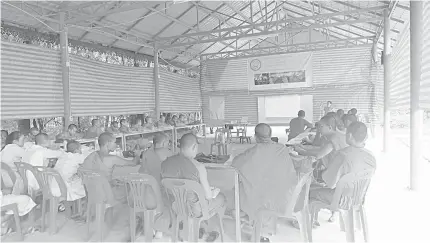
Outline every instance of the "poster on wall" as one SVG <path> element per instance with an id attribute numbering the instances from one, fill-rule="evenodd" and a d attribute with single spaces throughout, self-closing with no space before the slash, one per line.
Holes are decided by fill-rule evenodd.
<path id="1" fill-rule="evenodd" d="M 292 54 L 260 57 L 251 59 L 248 60 L 249 67 L 248 71 L 249 87 L 250 90 L 259 90 L 282 89 L 306 87 L 312 86 L 312 53 L 294 53 Z"/>

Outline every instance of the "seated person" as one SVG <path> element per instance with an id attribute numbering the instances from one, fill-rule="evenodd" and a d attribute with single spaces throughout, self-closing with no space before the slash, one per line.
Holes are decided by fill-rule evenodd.
<path id="1" fill-rule="evenodd" d="M 120 133 L 119 124 L 117 121 L 113 121 L 111 124 L 111 126 L 107 128 L 107 132 L 114 134 L 116 134 Z"/>
<path id="2" fill-rule="evenodd" d="M 6 130 L 1 130 L 1 149 L 3 149 L 3 148 L 6 144 L 6 139 L 8 135 L 8 131 Z"/>
<path id="3" fill-rule="evenodd" d="M 57 140 L 61 139 L 66 140 L 74 140 L 82 138 L 82 135 L 78 133 L 77 134 L 78 129 L 76 125 L 74 124 L 70 124 L 68 127 L 67 131 L 65 131 L 57 135 L 56 138 Z"/>
<path id="4" fill-rule="evenodd" d="M 103 188 L 104 190 L 100 196 L 105 195 L 107 198 L 109 204 L 112 205 L 118 203 L 117 199 L 123 199 L 125 195 L 124 187 L 119 187 L 114 184 L 112 178 L 112 173 L 114 166 L 134 165 L 138 164 L 140 159 L 141 151 L 135 151 L 135 159 L 132 161 L 127 160 L 115 155 L 109 154 L 117 149 L 116 138 L 110 133 L 105 132 L 100 135 L 98 139 L 100 150 L 94 152 L 87 156 L 82 165 L 84 169 L 97 171 L 106 178 L 110 185 L 104 185 Z"/>
<path id="5" fill-rule="evenodd" d="M 376 170 L 376 160 L 374 156 L 371 152 L 364 148 L 367 137 L 367 128 L 365 124 L 360 122 L 353 122 L 347 129 L 346 136 L 346 140 L 349 146 L 342 149 L 331 159 L 326 170 L 322 174 L 322 178 L 325 183 L 325 187 L 312 188 L 310 192 L 310 202 L 315 201 L 323 202 L 327 204 L 331 204 L 336 185 L 341 177 L 349 173 L 357 173 L 366 170 Z"/>
<path id="6" fill-rule="evenodd" d="M 129 133 L 131 132 L 127 121 L 126 119 L 121 119 L 120 122 L 120 129 L 119 127 L 120 132 L 125 133 Z"/>
<path id="7" fill-rule="evenodd" d="M 39 133 L 35 138 L 35 145 L 33 146 L 25 152 L 22 161 L 31 165 L 36 166 L 48 166 L 49 162 L 49 159 L 61 157 L 64 153 L 63 151 L 59 150 L 53 150 L 49 149 L 50 145 L 50 141 L 47 134 L 43 133 Z M 28 180 L 29 190 L 38 190 L 39 186 L 35 177 L 29 172 L 27 176 Z"/>
<path id="8" fill-rule="evenodd" d="M 144 128 L 146 130 L 153 130 L 154 128 L 153 120 L 151 116 L 147 116 L 145 119 L 146 122 Z"/>
<path id="9" fill-rule="evenodd" d="M 336 113 L 338 117 L 342 118 L 343 116 L 344 114 L 345 116 L 345 111 L 342 109 L 338 109 Z"/>
<path id="10" fill-rule="evenodd" d="M 274 210 L 281 214 L 285 213 L 285 207 L 291 199 L 292 193 L 297 183 L 297 177 L 293 162 L 289 154 L 289 149 L 282 144 L 274 143 L 271 139 L 272 131 L 270 126 L 261 122 L 255 128 L 255 136 L 257 144 L 253 147 L 247 150 L 233 159 L 232 166 L 236 168 L 241 176 L 240 190 L 241 204 L 239 208 L 249 216 L 250 222 L 256 220 L 256 213 L 258 209 L 266 207 L 268 209 Z M 276 220 L 272 217 L 265 217 L 262 222 L 264 228 L 270 224 L 271 220 Z"/>
<path id="11" fill-rule="evenodd" d="M 357 109 L 355 108 L 353 108 L 349 110 L 348 113 L 349 115 L 353 115 L 353 116 L 357 117 Z"/>
<path id="12" fill-rule="evenodd" d="M 171 125 L 167 124 L 166 119 L 166 117 L 162 115 L 161 114 L 160 119 L 157 123 L 157 127 L 159 128 L 163 128 L 168 127 Z"/>
<path id="13" fill-rule="evenodd" d="M 194 159 L 198 152 L 198 141 L 196 136 L 190 133 L 183 136 L 180 141 L 180 150 L 179 154 L 169 157 L 161 165 L 161 175 L 162 179 L 169 178 L 185 179 L 195 181 L 201 184 L 205 193 L 206 200 L 208 201 L 209 207 L 209 211 L 223 207 L 225 203 L 225 199 L 224 195 L 220 194 L 218 189 L 211 187 L 209 184 L 207 176 L 207 171 L 204 165 Z M 190 209 L 197 218 L 201 213 L 201 209 L 196 204 L 198 199 L 194 193 L 189 193 L 187 196 L 187 201 L 190 205 Z M 214 241 L 219 236 L 219 232 L 210 232 L 207 241 Z M 173 210 L 175 210 L 175 203 L 169 201 L 167 205 L 172 205 Z M 205 229 L 200 232 L 206 231 Z M 199 235 L 203 236 L 204 234 Z"/>
<path id="14" fill-rule="evenodd" d="M 319 129 L 322 136 L 326 137 L 327 141 L 322 147 L 304 149 L 301 145 L 296 146 L 295 149 L 299 154 L 307 156 L 312 156 L 317 158 L 315 159 L 321 160 L 322 169 L 326 168 L 327 164 L 337 151 L 344 148 L 348 146 L 346 142 L 345 135 L 338 131 L 335 117 L 325 116 L 319 122 Z"/>
<path id="15" fill-rule="evenodd" d="M 175 115 L 173 115 L 171 121 L 170 119 L 169 124 L 172 126 L 176 126 L 176 125 L 178 122 L 178 117 Z"/>
<path id="16" fill-rule="evenodd" d="M 35 136 L 39 134 L 40 132 L 36 127 L 32 127 L 29 132 L 28 136 L 26 140 L 28 140 L 25 142 L 33 142 L 34 144 L 35 140 Z"/>
<path id="17" fill-rule="evenodd" d="M 88 130 L 86 132 L 85 138 L 93 138 L 98 137 L 102 132 L 103 134 L 103 129 L 101 127 L 101 123 L 99 119 L 93 119 L 92 122 L 92 126 L 88 128 Z"/>
<path id="18" fill-rule="evenodd" d="M 147 173 L 153 176 L 161 186 L 161 163 L 169 157 L 173 155 L 173 154 L 168 148 L 169 143 L 169 139 L 167 135 L 163 133 L 156 133 L 153 139 L 153 146 L 142 154 L 142 158 L 141 160 L 142 166 L 139 173 Z"/>
<path id="19" fill-rule="evenodd" d="M 347 114 L 343 116 L 342 119 L 343 122 L 346 129 L 350 124 L 351 124 L 355 122 L 357 122 L 357 117 L 353 115 L 349 114 Z"/>
<path id="20" fill-rule="evenodd" d="M 1 207 L 6 206 L 12 204 L 16 204 L 17 206 L 19 216 L 23 216 L 28 214 L 36 205 L 33 200 L 29 196 L 25 195 L 16 195 L 10 194 L 5 190 L 2 189 L 0 193 L 0 197 Z M 14 226 L 15 224 L 13 221 L 13 211 L 7 211 L 4 216 L 2 211 L 1 224 L 1 236 L 5 235 L 12 232 L 11 226 Z M 24 234 L 34 232 L 34 227 L 31 227 L 23 231 Z"/>
<path id="21" fill-rule="evenodd" d="M 288 137 L 288 141 L 296 137 L 300 134 L 304 132 L 306 131 L 304 130 L 309 130 L 314 127 L 313 126 L 312 124 L 308 122 L 305 118 L 305 111 L 301 110 L 298 113 L 298 117 L 294 118 L 290 121 L 290 129 Z"/>
<path id="22" fill-rule="evenodd" d="M 15 172 L 16 179 L 15 186 L 11 179 L 8 175 L 6 177 L 6 171 L 2 171 L 4 185 L 8 188 L 13 188 L 12 193 L 15 194 L 20 194 L 24 188 L 23 180 L 20 176 L 14 163 L 17 162 L 21 162 L 23 157 L 25 153 L 24 147 L 24 135 L 17 131 L 16 131 L 9 134 L 6 139 L 6 144 L 1 153 L 1 161 L 6 164 L 11 168 L 13 172 Z"/>
<path id="23" fill-rule="evenodd" d="M 58 171 L 65 183 L 67 188 L 67 201 L 74 201 L 82 198 L 86 196 L 84 187 L 81 179 L 77 175 L 77 171 L 79 167 L 84 161 L 85 157 L 82 153 L 81 148 L 81 144 L 76 141 L 72 140 L 67 143 L 67 152 L 62 156 L 58 160 L 54 168 L 54 169 Z M 54 195 L 61 195 L 58 185 L 56 187 L 51 188 Z"/>
<path id="24" fill-rule="evenodd" d="M 138 132 L 143 130 L 144 128 L 142 124 L 142 120 L 138 119 L 137 119 L 135 124 L 133 125 L 131 129 L 132 131 L 136 131 Z"/>
<path id="25" fill-rule="evenodd" d="M 179 116 L 179 120 L 176 122 L 176 126 L 183 126 L 187 125 L 187 120 L 184 114 L 180 114 Z"/>

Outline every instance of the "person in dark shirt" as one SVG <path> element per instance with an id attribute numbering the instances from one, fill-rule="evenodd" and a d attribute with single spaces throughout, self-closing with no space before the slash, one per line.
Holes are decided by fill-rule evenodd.
<path id="1" fill-rule="evenodd" d="M 298 117 L 294 118 L 290 121 L 290 131 L 288 137 L 288 141 L 296 137 L 305 131 L 305 129 L 313 128 L 313 125 L 305 119 L 305 111 L 301 110 L 298 113 Z"/>

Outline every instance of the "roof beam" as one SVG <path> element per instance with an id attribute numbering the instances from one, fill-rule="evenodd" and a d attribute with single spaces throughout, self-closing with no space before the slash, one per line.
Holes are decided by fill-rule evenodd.
<path id="1" fill-rule="evenodd" d="M 377 42 L 378 44 L 381 36 L 382 36 L 383 30 L 384 21 L 383 18 L 380 22 L 377 32 L 377 34 L 375 38 L 374 45 L 377 45 Z M 389 17 L 388 15 L 389 19 L 393 13 L 395 8 L 399 1 L 390 1 L 388 8 Z"/>
<path id="2" fill-rule="evenodd" d="M 197 32 L 200 30 L 197 27 L 188 25 L 188 24 L 184 22 L 169 15 L 159 11 L 151 7 L 147 7 L 147 9 L 151 10 L 162 16 L 167 18 L 179 24 L 183 25 L 183 26 L 193 30 Z M 221 44 L 225 45 L 229 46 L 229 44 L 221 40 L 220 43 L 223 43 Z M 152 38 L 155 39 L 157 38 Z M 232 48 L 234 48 L 233 46 Z"/>
<path id="3" fill-rule="evenodd" d="M 341 1 L 333 1 L 336 3 L 349 7 L 356 9 L 361 9 L 361 7 L 351 4 L 347 2 Z M 399 23 L 404 24 L 404 21 L 402 20 L 391 16 L 391 20 L 392 20 Z M 383 17 L 383 14 L 373 13 L 371 13 L 380 17 Z"/>
<path id="4" fill-rule="evenodd" d="M 105 2 L 97 1 L 88 1 L 90 2 L 85 2 L 77 5 L 67 6 L 70 4 L 60 6 L 61 11 L 67 12 L 70 11 L 80 10 L 94 5 L 105 4 Z M 65 0 L 62 4 L 66 2 Z"/>
<path id="5" fill-rule="evenodd" d="M 156 38 L 157 37 L 161 34 L 167 29 L 172 26 L 175 22 L 176 21 L 172 21 L 169 23 L 154 35 L 152 38 Z M 186 14 L 192 9 L 195 7 L 192 5 L 190 5 L 188 9 L 187 9 L 176 18 L 177 19 L 179 20 L 181 18 Z"/>
<path id="6" fill-rule="evenodd" d="M 292 53 L 323 50 L 332 49 L 344 48 L 354 46 L 370 45 L 374 37 L 373 35 L 369 37 L 363 37 L 334 40 L 323 41 L 307 43 L 293 44 L 283 45 L 279 46 L 265 47 L 244 50 L 240 50 L 224 52 L 210 53 L 202 55 L 202 58 L 206 60 L 221 59 L 230 59 L 247 57 L 264 56 Z"/>
<path id="7" fill-rule="evenodd" d="M 44 20 L 52 22 L 58 24 L 60 23 L 60 21 L 55 19 L 44 16 L 38 15 L 33 16 L 40 20 Z M 14 2 L 9 2 L 1 1 L 1 4 L 3 4 L 11 6 L 15 8 L 23 10 L 21 7 L 22 5 L 20 6 Z M 24 15 L 28 16 L 27 14 Z"/>
<path id="8" fill-rule="evenodd" d="M 130 26 L 125 29 L 128 31 L 130 31 L 142 21 L 143 21 L 145 17 L 146 17 L 151 13 L 154 11 L 149 10 L 136 21 Z M 118 39 L 114 41 L 107 46 L 112 46 L 118 42 Z M 156 8 L 161 4 L 158 4 L 154 7 Z"/>
<path id="9" fill-rule="evenodd" d="M 97 18 L 98 17 L 106 16 L 117 13 L 130 11 L 140 9 L 144 9 L 153 4 L 153 2 L 140 2 L 136 4 L 126 5 L 122 7 L 113 9 L 113 10 L 110 9 L 102 12 L 96 13 L 91 14 L 93 15 L 86 15 L 73 18 L 66 21 L 66 24 L 74 24 L 82 21 L 86 21 Z M 125 2 L 128 3 L 133 3 L 131 2 Z M 117 2 L 115 3 L 119 3 L 121 2 Z"/>
<path id="10" fill-rule="evenodd" d="M 201 50 L 200 54 L 203 53 L 210 48 L 216 44 L 216 42 L 215 42 L 211 44 L 202 51 Z M 241 9 L 239 10 L 241 11 L 245 9 L 246 8 L 251 6 L 252 2 L 250 3 Z M 251 18 L 252 18 L 258 15 L 260 13 L 258 12 L 253 12 Z M 242 21 L 238 26 L 241 26 L 246 23 L 246 21 Z M 229 20 L 237 14 L 235 14 L 227 19 L 227 21 Z M 252 30 L 248 30 L 244 32 L 246 33 L 245 34 L 249 33 Z M 261 18 L 262 19 L 261 15 L 257 20 L 258 22 Z M 230 44 L 234 44 L 233 43 L 238 40 L 235 40 L 230 43 Z M 266 7 L 268 7 L 274 3 L 272 2 Z M 226 47 L 224 47 L 219 51 L 223 51 Z M 221 25 L 220 25 L 215 28 L 216 29 L 221 27 Z M 223 35 L 224 36 L 228 35 L 227 34 L 227 33 Z M 249 40 L 248 42 L 244 44 L 246 44 L 250 42 Z M 273 11 L 272 9 L 271 13 Z M 240 46 L 243 47 L 243 46 L 244 45 Z M 189 63 L 188 61 L 187 64 Z M 188 46 L 187 48 L 189 48 Z"/>

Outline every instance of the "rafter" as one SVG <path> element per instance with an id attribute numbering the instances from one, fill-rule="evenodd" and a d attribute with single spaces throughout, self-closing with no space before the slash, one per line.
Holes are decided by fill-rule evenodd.
<path id="1" fill-rule="evenodd" d="M 142 21 L 146 18 L 144 17 L 146 17 L 154 11 L 148 10 L 145 14 L 140 17 L 139 20 L 135 21 L 132 25 L 126 28 L 127 31 L 130 31 Z M 116 40 L 114 41 L 107 46 L 112 46 L 118 42 L 118 40 Z M 161 4 L 158 4 L 154 7 L 156 8 Z"/>
<path id="2" fill-rule="evenodd" d="M 287 32 L 296 32 L 302 30 L 302 28 L 281 30 L 276 31 L 270 30 L 273 26 L 297 22 L 301 22 L 314 19 L 315 17 L 324 19 L 333 17 L 334 16 L 345 15 L 353 13 L 357 13 L 384 9 L 384 7 L 376 7 L 372 8 L 350 11 L 327 14 L 323 14 L 316 16 L 311 16 L 272 22 L 268 23 L 258 23 L 260 24 L 242 26 L 234 28 L 226 28 L 183 35 L 174 37 L 158 38 L 157 41 L 164 42 L 162 46 L 166 48 L 173 47 L 192 45 L 199 43 L 206 43 L 215 42 L 220 40 L 237 39 L 243 38 L 277 34 Z M 322 28 L 363 23 L 379 21 L 381 17 L 376 17 L 372 18 L 365 18 L 357 20 L 348 20 L 321 25 L 322 24 L 315 24 L 306 28 Z M 262 32 L 248 34 L 232 34 L 232 31 L 240 29 L 242 33 L 246 30 L 253 29 L 258 26 L 262 26 L 263 25 L 269 25 L 269 29 Z M 179 38 L 183 42 L 172 44 L 168 41 L 173 38 Z M 228 33 L 228 36 L 219 37 L 226 33 Z M 213 35 L 217 36 L 215 39 Z"/>
<path id="3" fill-rule="evenodd" d="M 122 7 L 113 9 L 113 10 L 109 9 L 105 11 L 100 12 L 91 14 L 92 15 L 85 15 L 73 18 L 66 21 L 66 24 L 74 24 L 79 22 L 86 21 L 100 17 L 105 16 L 106 16 L 117 13 L 130 11 L 140 9 L 144 9 L 152 5 L 154 3 L 152 2 L 140 2 L 136 4 L 129 4 L 125 5 Z M 132 2 L 125 2 L 128 3 L 134 3 Z"/>
<path id="4" fill-rule="evenodd" d="M 375 38 L 374 45 L 376 45 L 377 46 L 380 41 L 381 35 L 382 37 L 383 29 L 384 29 L 383 27 L 384 23 L 383 25 L 384 20 L 381 20 L 378 28 L 376 37 Z M 399 1 L 391 1 L 388 8 L 389 18 L 393 13 L 395 8 Z"/>
<path id="5" fill-rule="evenodd" d="M 217 43 L 215 42 L 211 44 L 202 51 L 201 50 L 200 54 L 205 52 L 205 51 L 209 49 Z M 241 11 L 248 7 L 251 7 L 252 1 L 251 3 L 247 5 L 241 9 L 239 10 Z M 251 18 L 252 20 L 254 16 L 257 16 L 258 12 L 254 12 L 253 14 L 251 10 L 252 15 Z M 247 21 L 243 21 L 237 26 L 241 26 L 245 24 L 246 22 Z M 249 33 L 252 30 L 248 30 L 244 32 L 246 33 L 245 34 Z M 219 51 L 222 51 L 228 47 L 224 47 Z M 238 40 L 233 40 L 235 41 L 230 42 L 230 44 L 232 44 Z M 221 27 L 221 25 L 220 25 L 213 29 L 216 29 Z M 257 20 L 258 22 L 261 18 L 262 19 L 261 15 Z M 274 3 L 272 2 L 266 7 L 268 7 Z M 226 37 L 227 33 L 223 35 L 224 37 L 225 35 Z M 186 63 L 188 64 L 191 60 Z M 246 42 L 249 43 L 250 41 Z M 273 11 L 272 9 L 271 13 Z M 231 18 L 227 19 L 228 20 Z M 241 48 L 243 45 L 240 47 Z M 233 17 L 232 15 L 231 17 Z M 188 46 L 187 48 L 189 48 Z"/>
<path id="6" fill-rule="evenodd" d="M 152 38 L 156 38 L 157 37 L 170 27 L 176 22 L 174 21 L 172 21 L 169 23 L 155 34 Z M 190 5 L 187 9 L 176 18 L 177 19 L 179 20 L 180 19 L 192 9 L 195 7 L 192 5 Z"/>
<path id="7" fill-rule="evenodd" d="M 341 1 L 333 1 L 336 3 L 349 7 L 356 9 L 361 9 L 361 7 L 351 4 L 347 2 Z M 390 19 L 394 21 L 399 23 L 404 24 L 404 21 L 402 20 L 391 16 L 391 18 Z M 383 14 L 377 13 L 371 13 L 380 17 L 383 17 Z"/>
<path id="8" fill-rule="evenodd" d="M 291 44 L 277 46 L 265 47 L 242 50 L 231 51 L 225 52 L 209 53 L 201 55 L 202 60 L 226 59 L 230 59 L 248 57 L 262 56 L 277 55 L 281 54 L 303 52 L 314 51 L 343 48 L 355 46 L 369 45 L 370 46 L 375 36 L 369 36 L 370 37 L 347 38 L 349 39 L 333 40 L 323 41 L 307 43 Z"/>

